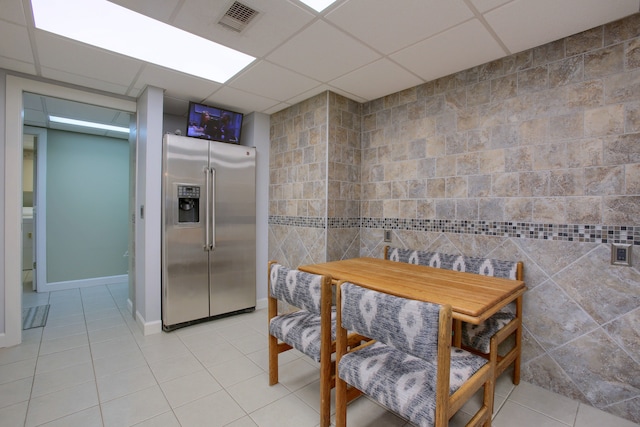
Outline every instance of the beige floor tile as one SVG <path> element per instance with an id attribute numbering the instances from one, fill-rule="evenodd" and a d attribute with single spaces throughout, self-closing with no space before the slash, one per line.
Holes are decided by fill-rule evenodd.
<path id="1" fill-rule="evenodd" d="M 318 380 L 301 388 L 295 392 L 295 395 L 305 402 L 308 405 L 318 412 L 320 412 L 320 381 Z M 331 405 L 331 414 L 335 413 L 335 388 L 331 390 L 331 399 L 330 397 Z"/>
<path id="2" fill-rule="evenodd" d="M 132 351 L 125 352 L 113 355 L 113 356 L 93 360 L 95 374 L 97 378 L 108 375 L 112 375 L 118 372 L 142 366 L 147 366 L 147 363 L 140 350 L 136 348 Z"/>
<path id="3" fill-rule="evenodd" d="M 20 361 L 34 358 L 38 356 L 39 347 L 41 346 L 39 341 L 36 343 L 24 343 L 20 345 L 6 348 L 0 348 L 0 366 L 3 365 Z"/>
<path id="4" fill-rule="evenodd" d="M 245 357 L 242 353 L 228 342 L 217 344 L 206 344 L 208 345 L 190 349 L 191 353 L 194 354 L 203 365 L 208 368 L 220 364 L 239 359 Z"/>
<path id="5" fill-rule="evenodd" d="M 627 420 L 623 419 L 584 404 L 579 404 L 575 425 L 575 427 L 601 427 L 605 426 L 626 427 L 637 427 L 640 425 Z"/>
<path id="6" fill-rule="evenodd" d="M 295 391 L 315 381 L 319 380 L 319 370 L 305 360 L 307 356 L 297 359 L 285 365 L 279 366 L 279 382 L 289 389 L 291 391 Z"/>
<path id="7" fill-rule="evenodd" d="M 93 330 L 89 330 L 88 334 L 89 336 L 89 341 L 92 343 L 96 343 L 110 340 L 124 336 L 130 336 L 130 331 L 127 325 L 123 320 L 122 324 L 101 329 Z"/>
<path id="8" fill-rule="evenodd" d="M 248 413 L 250 413 L 282 398 L 291 392 L 279 383 L 269 387 L 269 378 L 267 373 L 263 373 L 259 375 L 226 388 L 229 393 L 240 406 Z"/>
<path id="9" fill-rule="evenodd" d="M 48 340 L 43 340 L 41 344 L 40 351 L 40 356 L 56 353 L 63 351 L 86 346 L 89 344 L 88 337 L 86 332 L 82 332 L 75 335 L 70 335 Z"/>
<path id="10" fill-rule="evenodd" d="M 169 411 L 170 407 L 158 385 L 137 392 L 102 404 L 104 427 L 120 427 L 131 426 L 153 418 Z"/>
<path id="11" fill-rule="evenodd" d="M 11 426 L 23 426 L 25 421 L 28 405 L 28 401 L 24 401 L 16 404 L 4 407 L 0 407 L 0 418 L 2 425 Z"/>
<path id="12" fill-rule="evenodd" d="M 47 372 L 58 370 L 67 367 L 89 362 L 91 361 L 91 355 L 89 350 L 89 346 L 84 346 L 46 355 L 39 357 L 36 368 L 36 375 Z"/>
<path id="13" fill-rule="evenodd" d="M 87 362 L 60 369 L 39 374 L 34 377 L 32 392 L 32 398 L 61 390 L 89 382 L 95 382 L 93 367 L 91 363 Z"/>
<path id="14" fill-rule="evenodd" d="M 95 381 L 94 381 L 68 388 L 31 399 L 29 406 L 25 427 L 35 426 L 67 416 L 99 404 L 98 403 Z"/>
<path id="15" fill-rule="evenodd" d="M 0 365 L 0 384 L 11 382 L 25 378 L 34 376 L 37 358 L 32 358 L 3 365 Z"/>
<path id="16" fill-rule="evenodd" d="M 43 341 L 52 340 L 79 334 L 86 334 L 87 332 L 86 325 L 82 323 L 75 323 L 73 324 L 53 327 L 49 325 L 44 328 L 43 337 Z"/>
<path id="17" fill-rule="evenodd" d="M 85 318 L 84 314 L 76 314 L 71 316 L 54 318 L 48 317 L 46 326 L 51 327 L 60 327 L 70 325 L 81 324 L 85 324 Z"/>
<path id="18" fill-rule="evenodd" d="M 347 426 L 352 427 L 384 426 L 395 427 L 403 426 L 408 422 L 390 412 L 365 396 L 362 396 L 349 403 L 347 410 Z"/>
<path id="19" fill-rule="evenodd" d="M 177 335 L 179 338 L 185 345 L 188 349 L 193 350 L 204 347 L 213 347 L 221 345 L 229 345 L 228 341 L 222 337 L 219 333 L 208 329 L 200 329 L 199 332 L 186 335 Z"/>
<path id="20" fill-rule="evenodd" d="M 146 366 L 140 366 L 135 368 L 123 371 L 110 375 L 97 378 L 97 382 L 100 402 L 107 402 L 120 397 L 132 394 L 141 390 L 158 385 L 150 369 Z"/>
<path id="21" fill-rule="evenodd" d="M 176 378 L 185 376 L 195 372 L 203 370 L 204 366 L 199 362 L 197 358 L 190 353 L 187 353 L 178 357 L 150 362 L 149 365 L 156 379 L 160 383 Z"/>
<path id="22" fill-rule="evenodd" d="M 250 416 L 246 416 L 237 420 L 226 425 L 225 427 L 257 427 L 257 424 L 252 420 Z"/>
<path id="23" fill-rule="evenodd" d="M 314 410 L 293 394 L 289 394 L 281 399 L 249 414 L 253 420 L 258 426 L 263 427 L 277 426 L 280 427 L 316 427 L 319 423 L 319 413 Z"/>
<path id="24" fill-rule="evenodd" d="M 516 425 L 519 427 L 564 427 L 572 425 L 570 424 L 565 424 L 552 418 L 531 409 L 525 407 L 513 402 L 507 401 L 500 411 L 495 417 L 492 424 L 493 427 L 512 427 Z"/>
<path id="25" fill-rule="evenodd" d="M 137 424 L 135 424 L 135 427 L 181 427 L 173 411 L 169 411 Z"/>
<path id="26" fill-rule="evenodd" d="M 162 360 L 174 358 L 189 354 L 189 351 L 183 343 L 178 339 L 169 341 L 142 347 L 141 348 L 142 352 L 146 360 L 150 363 L 156 362 Z"/>
<path id="27" fill-rule="evenodd" d="M 222 390 L 220 384 L 212 377 L 208 371 L 201 369 L 202 370 L 186 375 L 182 376 L 160 384 L 160 386 L 172 408 L 176 408 Z"/>
<path id="28" fill-rule="evenodd" d="M 94 343 L 90 343 L 92 356 L 94 360 L 113 357 L 119 354 L 124 354 L 138 351 L 140 350 L 134 338 L 131 336 L 123 336 L 115 338 L 111 340 Z"/>
<path id="29" fill-rule="evenodd" d="M 230 343 L 244 354 L 249 354 L 264 349 L 268 349 L 268 342 L 267 337 L 256 332 L 251 329 L 251 333 L 234 339 L 229 339 Z"/>
<path id="30" fill-rule="evenodd" d="M 69 415 L 42 425 L 42 427 L 103 427 L 102 418 L 99 406 L 96 405 L 87 409 Z"/>
<path id="31" fill-rule="evenodd" d="M 549 391 L 529 383 L 523 382 L 510 394 L 510 400 L 524 406 L 546 415 L 568 425 L 573 425 L 578 408 L 578 403 L 568 398 Z"/>
<path id="32" fill-rule="evenodd" d="M 213 427 L 224 426 L 231 422 L 243 417 L 247 415 L 226 391 L 222 390 L 187 404 L 173 410 L 174 411 L 182 427 L 199 427 L 204 426 Z"/>
<path id="33" fill-rule="evenodd" d="M 29 400 L 33 378 L 29 377 L 0 385 L 0 408 L 8 407 L 21 402 Z"/>
<path id="34" fill-rule="evenodd" d="M 255 364 L 249 359 L 243 356 L 242 356 L 232 360 L 211 366 L 207 368 L 218 382 L 225 388 L 256 376 L 264 372 L 260 367 Z"/>

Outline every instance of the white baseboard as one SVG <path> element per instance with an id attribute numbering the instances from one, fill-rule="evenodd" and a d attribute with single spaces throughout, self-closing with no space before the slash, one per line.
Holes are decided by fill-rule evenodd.
<path id="1" fill-rule="evenodd" d="M 117 275 L 115 276 L 110 276 L 86 279 L 68 281 L 37 284 L 38 292 L 46 292 L 80 288 L 85 288 L 94 286 L 120 284 L 128 282 L 128 275 Z"/>
<path id="2" fill-rule="evenodd" d="M 264 299 L 258 299 L 256 302 L 256 310 L 263 309 L 267 308 L 268 304 L 268 299 L 266 298 L 262 298 Z"/>
<path id="3" fill-rule="evenodd" d="M 136 311 L 136 322 L 140 327 L 142 331 L 144 336 L 150 335 L 162 332 L 162 324 L 161 320 L 154 321 L 150 322 L 146 322 L 140 312 Z"/>

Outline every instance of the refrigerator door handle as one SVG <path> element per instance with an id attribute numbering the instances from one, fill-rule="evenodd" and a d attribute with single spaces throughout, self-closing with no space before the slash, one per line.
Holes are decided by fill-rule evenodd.
<path id="1" fill-rule="evenodd" d="M 209 167 L 204 169 L 205 179 L 205 195 L 206 193 L 205 200 L 205 240 L 204 251 L 210 251 L 210 244 L 209 237 L 210 233 L 209 228 L 210 204 L 209 198 L 210 186 L 210 179 L 209 177 L 210 171 Z"/>
<path id="2" fill-rule="evenodd" d="M 216 218 L 215 205 L 216 199 L 215 195 L 216 181 L 216 170 L 213 168 L 211 168 L 211 193 L 210 191 L 211 199 L 211 214 L 210 218 L 211 228 L 211 237 L 210 250 L 215 250 L 216 244 Z"/>

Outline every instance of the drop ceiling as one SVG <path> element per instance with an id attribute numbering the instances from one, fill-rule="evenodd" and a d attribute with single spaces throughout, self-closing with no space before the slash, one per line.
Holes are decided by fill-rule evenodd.
<path id="1" fill-rule="evenodd" d="M 0 68 L 134 98 L 149 84 L 165 89 L 164 110 L 169 114 L 186 115 L 189 100 L 228 108 L 245 113 L 256 112 L 271 114 L 326 90 L 330 90 L 360 102 L 369 101 L 453 73 L 553 41 L 639 12 L 640 0 L 339 0 L 319 14 L 296 0 L 240 0 L 259 13 L 241 33 L 218 23 L 235 0 L 111 0 L 115 3 L 256 57 L 254 62 L 224 84 L 204 80 L 63 38 L 34 28 L 29 0 L 0 0 Z M 202 53 L 202 67 L 212 64 L 217 60 Z"/>

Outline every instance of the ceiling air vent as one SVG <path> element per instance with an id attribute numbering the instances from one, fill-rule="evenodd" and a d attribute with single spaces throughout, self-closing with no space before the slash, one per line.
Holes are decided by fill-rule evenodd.
<path id="1" fill-rule="evenodd" d="M 234 0 L 232 5 L 222 17 L 218 23 L 237 32 L 242 32 L 257 15 L 259 12 L 246 5 Z"/>

